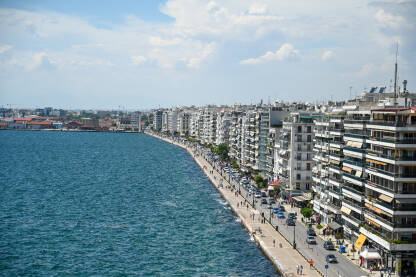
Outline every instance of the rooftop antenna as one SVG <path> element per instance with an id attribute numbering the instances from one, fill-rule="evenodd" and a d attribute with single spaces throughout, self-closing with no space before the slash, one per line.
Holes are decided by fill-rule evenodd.
<path id="1" fill-rule="evenodd" d="M 397 71 L 398 65 L 397 65 L 398 49 L 398 43 L 397 41 L 396 52 L 396 58 L 395 65 L 394 86 L 394 104 L 396 107 L 397 103 Z"/>

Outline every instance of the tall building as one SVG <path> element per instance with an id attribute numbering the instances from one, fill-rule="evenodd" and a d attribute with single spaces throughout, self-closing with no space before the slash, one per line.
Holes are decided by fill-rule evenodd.
<path id="1" fill-rule="evenodd" d="M 278 168 L 277 170 L 287 189 L 289 195 L 300 194 L 310 191 L 312 186 L 312 167 L 314 166 L 313 153 L 313 141 L 314 135 L 312 129 L 314 124 L 313 120 L 319 115 L 308 112 L 292 112 L 289 116 L 283 123 L 283 132 L 280 138 L 280 144 L 279 151 L 277 156 L 278 160 Z"/>
<path id="2" fill-rule="evenodd" d="M 154 130 L 158 130 L 158 131 L 162 129 L 162 121 L 163 111 L 161 110 L 156 110 L 155 112 L 154 110 L 153 122 L 153 126 Z"/>

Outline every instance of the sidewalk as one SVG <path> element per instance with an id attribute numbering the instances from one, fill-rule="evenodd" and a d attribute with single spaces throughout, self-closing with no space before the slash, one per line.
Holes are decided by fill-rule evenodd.
<path id="1" fill-rule="evenodd" d="M 253 209 L 249 202 L 244 204 L 244 198 L 231 189 L 231 185 L 200 155 L 197 150 L 178 143 L 165 138 L 156 137 L 184 148 L 188 151 L 222 196 L 228 203 L 233 212 L 240 217 L 242 223 L 253 237 L 261 249 L 283 276 L 293 276 L 297 275 L 296 270 L 296 265 L 303 265 L 303 276 L 321 276 L 319 272 L 310 267 L 308 263 L 279 233 L 275 231 L 274 227 L 267 222 L 261 224 L 259 212 Z M 220 179 L 223 185 L 219 187 Z"/>

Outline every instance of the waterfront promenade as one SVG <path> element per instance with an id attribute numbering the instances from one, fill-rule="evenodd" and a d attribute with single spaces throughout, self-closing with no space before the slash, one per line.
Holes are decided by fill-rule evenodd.
<path id="1" fill-rule="evenodd" d="M 296 265 L 303 266 L 303 276 L 322 276 L 315 268 L 311 268 L 307 260 L 303 257 L 289 244 L 285 238 L 275 231 L 274 227 L 267 222 L 261 224 L 259 212 L 252 207 L 250 203 L 245 203 L 245 199 L 240 195 L 235 193 L 235 190 L 231 190 L 231 186 L 203 157 L 196 148 L 190 147 L 165 137 L 161 137 L 151 133 L 147 133 L 165 141 L 186 149 L 188 151 L 222 196 L 227 202 L 234 213 L 240 218 L 242 223 L 258 244 L 260 248 L 283 276 L 297 276 Z"/>

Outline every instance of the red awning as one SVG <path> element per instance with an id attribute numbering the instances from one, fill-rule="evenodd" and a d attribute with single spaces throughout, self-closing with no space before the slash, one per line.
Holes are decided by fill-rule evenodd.
<path id="1" fill-rule="evenodd" d="M 270 185 L 274 186 L 272 185 L 278 185 L 280 182 L 280 180 L 277 180 Z"/>

